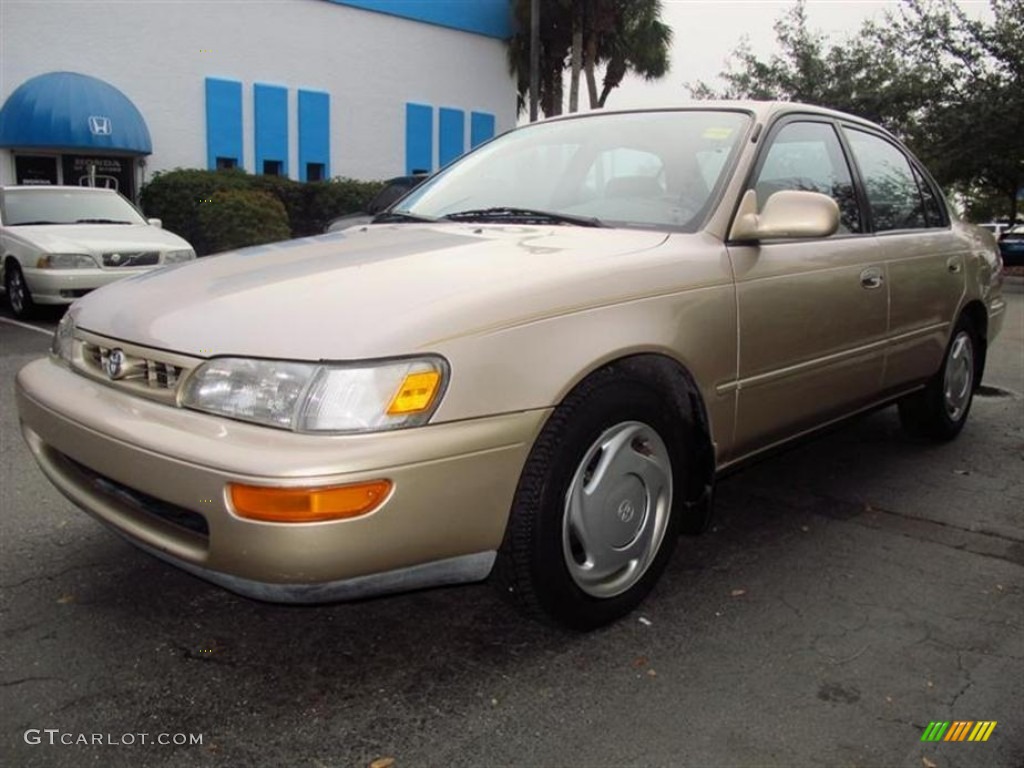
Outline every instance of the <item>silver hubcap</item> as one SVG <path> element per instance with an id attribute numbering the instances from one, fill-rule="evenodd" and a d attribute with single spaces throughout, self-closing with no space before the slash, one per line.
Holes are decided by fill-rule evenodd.
<path id="1" fill-rule="evenodd" d="M 8 281 L 8 292 L 9 300 L 13 310 L 16 314 L 22 312 L 24 305 L 24 286 L 21 274 L 17 269 L 11 271 Z"/>
<path id="2" fill-rule="evenodd" d="M 970 400 L 973 384 L 973 353 L 971 337 L 967 332 L 961 331 L 954 339 L 946 362 L 944 376 L 944 403 L 947 415 L 951 421 L 956 422 L 962 417 Z"/>
<path id="3" fill-rule="evenodd" d="M 562 536 L 564 558 L 571 577 L 584 592 L 595 597 L 608 598 L 625 592 L 641 578 L 659 551 L 669 519 L 673 492 L 671 463 L 666 446 L 655 430 L 643 423 L 631 421 L 621 423 L 605 431 L 586 452 L 573 477 L 566 496 Z"/>

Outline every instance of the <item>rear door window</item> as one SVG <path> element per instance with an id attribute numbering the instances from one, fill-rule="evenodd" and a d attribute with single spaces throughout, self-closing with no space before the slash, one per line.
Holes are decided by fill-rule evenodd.
<path id="1" fill-rule="evenodd" d="M 878 232 L 926 228 L 929 222 L 923 197 L 910 162 L 904 153 L 892 143 L 876 135 L 852 128 L 846 128 L 846 133 L 864 182 L 874 228 Z"/>

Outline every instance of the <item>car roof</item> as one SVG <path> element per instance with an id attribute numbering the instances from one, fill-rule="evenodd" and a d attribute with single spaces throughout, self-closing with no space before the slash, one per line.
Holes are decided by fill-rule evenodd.
<path id="1" fill-rule="evenodd" d="M 610 114 L 651 113 L 671 111 L 692 111 L 696 110 L 711 111 L 740 111 L 749 113 L 759 122 L 766 122 L 782 114 L 814 114 L 847 121 L 878 129 L 879 125 L 867 119 L 829 108 L 799 102 L 783 101 L 739 100 L 690 100 L 656 107 L 609 110 L 603 109 L 558 116 L 539 122 L 547 122 L 570 119 L 589 118 Z"/>

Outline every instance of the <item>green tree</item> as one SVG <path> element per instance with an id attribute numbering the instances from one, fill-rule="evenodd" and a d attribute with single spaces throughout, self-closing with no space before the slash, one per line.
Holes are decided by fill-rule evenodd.
<path id="1" fill-rule="evenodd" d="M 892 26 L 873 30 L 879 46 L 900 46 L 904 57 L 921 68 L 931 67 L 938 86 L 922 109 L 923 117 L 907 137 L 941 182 L 1003 197 L 1002 211 L 1015 221 L 1019 207 L 1018 193 L 1024 186 L 1024 0 L 988 0 L 995 21 L 972 20 L 953 0 L 905 0 L 901 15 Z"/>
<path id="2" fill-rule="evenodd" d="M 984 197 L 1001 196 L 1005 213 L 1015 216 L 1017 191 L 1024 181 L 1024 0 L 989 0 L 994 22 L 971 20 L 953 0 L 904 0 L 899 13 L 888 13 L 882 23 L 866 23 L 856 36 L 832 45 L 809 27 L 802 0 L 774 26 L 781 52 L 763 61 L 743 42 L 737 50 L 723 75 L 724 90 L 700 82 L 690 88 L 697 98 L 752 98 L 802 101 L 835 108 L 877 121 L 905 140 L 944 186 Z"/>
<path id="3" fill-rule="evenodd" d="M 592 108 L 603 108 L 611 91 L 620 86 L 627 73 L 633 73 L 648 81 L 663 78 L 669 70 L 672 29 L 660 20 L 662 8 L 661 0 L 621 0 L 602 3 L 595 0 L 589 2 L 606 6 L 609 19 L 593 46 L 587 45 L 586 71 Z M 597 93 L 594 70 L 601 61 L 606 64 L 600 94 Z"/>
<path id="4" fill-rule="evenodd" d="M 901 57 L 897 48 L 877 45 L 874 27 L 866 25 L 859 36 L 829 46 L 824 35 L 810 28 L 804 0 L 800 0 L 775 23 L 774 27 L 780 52 L 765 60 L 758 59 L 746 41 L 741 42 L 726 70 L 720 76 L 726 85 L 724 89 L 717 89 L 703 82 L 689 87 L 696 98 L 716 98 L 797 101 L 825 106 L 859 115 L 882 124 L 897 133 L 904 134 L 934 84 L 934 76 Z"/>
<path id="5" fill-rule="evenodd" d="M 565 72 L 569 71 L 569 111 L 577 111 L 580 77 L 586 78 L 590 108 L 603 107 L 612 91 L 619 86 L 629 72 L 650 80 L 662 78 L 668 71 L 672 30 L 660 20 L 662 0 L 541 0 L 540 105 L 546 117 L 561 114 L 563 110 L 563 80 Z M 519 111 L 525 107 L 529 89 L 529 28 L 530 0 L 517 0 L 514 10 L 519 29 L 510 42 L 508 57 L 510 72 L 517 78 Z M 598 76 L 603 67 L 603 74 L 599 88 Z"/>
<path id="6" fill-rule="evenodd" d="M 540 71 L 538 99 L 541 111 L 548 117 L 561 114 L 563 110 L 563 74 L 572 40 L 572 0 L 540 0 Z M 517 29 L 510 41 L 507 54 L 510 73 L 517 79 L 518 110 L 521 114 L 526 107 L 529 93 L 530 77 L 530 0 L 516 0 L 514 11 Z"/>

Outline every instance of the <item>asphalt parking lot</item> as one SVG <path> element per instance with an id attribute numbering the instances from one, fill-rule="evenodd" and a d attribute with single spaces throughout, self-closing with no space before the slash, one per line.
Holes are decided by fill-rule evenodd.
<path id="1" fill-rule="evenodd" d="M 138 765 L 355 766 L 904 766 L 911 768 L 1024 765 L 1024 719 L 1020 705 L 1024 656 L 1024 293 L 1014 292 L 1004 333 L 991 352 L 985 387 L 959 440 L 936 447 L 903 436 L 892 408 L 726 478 L 719 486 L 715 527 L 703 537 L 682 540 L 668 572 L 640 611 L 616 625 L 588 635 L 565 633 L 523 620 L 485 585 L 435 590 L 351 604 L 297 608 L 266 605 L 234 596 L 141 554 L 70 505 L 42 478 L 21 441 L 11 388 L 16 369 L 48 349 L 47 334 L 0 320 L 0 753 L 8 766 Z M 987 743 L 921 742 L 922 733 L 931 721 L 997 721 Z M 35 325 L 52 329 L 56 315 Z"/>

